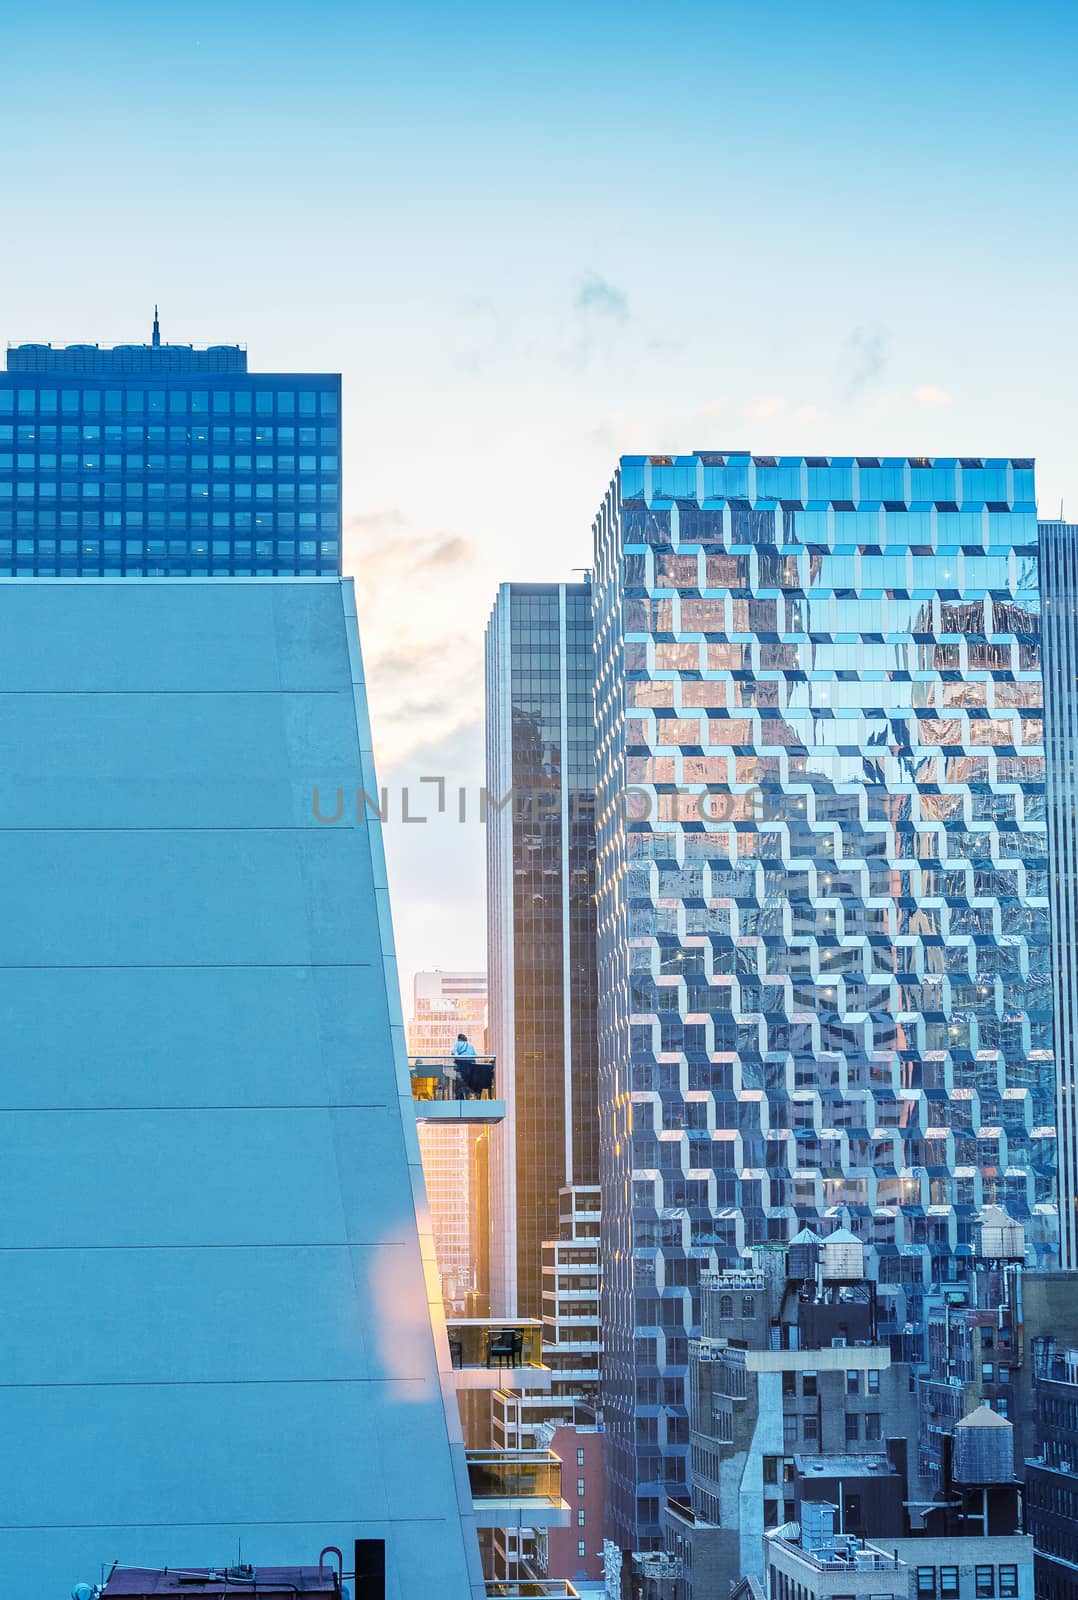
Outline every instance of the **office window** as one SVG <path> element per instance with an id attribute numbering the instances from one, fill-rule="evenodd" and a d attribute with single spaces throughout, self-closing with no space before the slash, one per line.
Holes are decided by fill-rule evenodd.
<path id="1" fill-rule="evenodd" d="M 845 1438 L 847 1443 L 858 1442 L 861 1436 L 860 1427 L 860 1415 L 855 1413 L 847 1413 L 845 1419 Z"/>
<path id="2" fill-rule="evenodd" d="M 878 1395 L 880 1392 L 880 1372 L 877 1370 L 869 1370 L 867 1373 L 867 1393 L 870 1395 Z"/>
<path id="3" fill-rule="evenodd" d="M 1017 1565 L 1000 1565 L 999 1572 L 998 1594 L 1001 1600 L 1015 1600 L 1018 1595 L 1018 1570 Z"/>
<path id="4" fill-rule="evenodd" d="M 996 1591 L 995 1582 L 995 1568 L 991 1565 L 975 1566 L 975 1592 L 976 1600 L 994 1600 Z"/>
<path id="5" fill-rule="evenodd" d="M 802 1420 L 802 1428 L 803 1438 L 806 1443 L 817 1443 L 819 1439 L 819 1425 L 818 1418 L 814 1416 L 804 1416 Z"/>
<path id="6" fill-rule="evenodd" d="M 585 1526 L 585 1512 L 584 1508 L 579 1508 L 577 1511 L 577 1526 L 581 1527 Z"/>
<path id="7" fill-rule="evenodd" d="M 817 1372 L 806 1372 L 803 1374 L 802 1393 L 805 1398 L 815 1398 L 817 1395 Z"/>
<path id="8" fill-rule="evenodd" d="M 796 1375 L 793 1371 L 782 1372 L 782 1394 L 784 1398 L 792 1398 L 796 1396 Z"/>
<path id="9" fill-rule="evenodd" d="M 939 1570 L 940 1592 L 940 1600 L 957 1600 L 959 1593 L 959 1568 L 955 1566 L 941 1566 Z"/>
<path id="10" fill-rule="evenodd" d="M 847 1393 L 851 1395 L 856 1395 L 860 1393 L 860 1372 L 856 1370 L 850 1370 L 847 1374 Z"/>
<path id="11" fill-rule="evenodd" d="M 797 1426 L 798 1420 L 796 1416 L 783 1416 L 783 1442 L 786 1447 L 796 1446 L 798 1441 L 797 1432 Z"/>
<path id="12" fill-rule="evenodd" d="M 916 1594 L 919 1600 L 935 1600 L 936 1593 L 935 1568 L 930 1566 L 919 1566 L 916 1570 Z"/>
<path id="13" fill-rule="evenodd" d="M 586 1543 L 583 1539 L 578 1542 L 578 1558 L 583 1559 L 586 1557 Z"/>
<path id="14" fill-rule="evenodd" d="M 585 1478 L 577 1478 L 577 1491 L 578 1497 L 583 1497 L 585 1493 Z"/>
<path id="15" fill-rule="evenodd" d="M 865 1413 L 865 1439 L 869 1441 L 881 1439 L 881 1426 L 882 1418 L 880 1413 Z"/>
<path id="16" fill-rule="evenodd" d="M 585 1463 L 585 1452 L 583 1448 L 577 1448 L 577 1462 L 578 1466 L 583 1466 Z"/>

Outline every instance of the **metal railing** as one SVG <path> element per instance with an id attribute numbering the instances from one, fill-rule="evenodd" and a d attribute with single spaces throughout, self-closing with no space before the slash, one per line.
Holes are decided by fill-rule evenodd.
<path id="1" fill-rule="evenodd" d="M 446 1323 L 453 1369 L 543 1368 L 542 1345 L 543 1323 L 537 1319 L 451 1319 Z"/>
<path id="2" fill-rule="evenodd" d="M 486 1580 L 486 1594 L 489 1600 L 523 1600 L 527 1597 L 536 1597 L 540 1600 L 579 1600 L 579 1591 L 566 1579 L 525 1579 L 512 1581 Z"/>
<path id="3" fill-rule="evenodd" d="M 409 1058 L 412 1095 L 415 1101 L 494 1098 L 496 1057 L 487 1055 L 464 1058 L 442 1055 L 438 1056 L 414 1056 Z"/>
<path id="4" fill-rule="evenodd" d="M 489 1451 L 467 1451 L 467 1464 L 473 1499 L 544 1499 L 557 1502 L 561 1500 L 561 1460 L 554 1452 L 517 1450 Z"/>

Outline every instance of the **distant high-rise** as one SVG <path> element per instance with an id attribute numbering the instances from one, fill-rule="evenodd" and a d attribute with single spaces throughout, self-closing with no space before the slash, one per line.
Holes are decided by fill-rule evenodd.
<path id="1" fill-rule="evenodd" d="M 1048 791 L 1048 826 L 1054 958 L 1053 964 L 1057 1085 L 1056 1105 L 1061 1265 L 1067 1270 L 1078 1270 L 1078 525 L 1056 522 L 1040 523 L 1041 582 L 1044 604 L 1044 709 Z"/>
<path id="2" fill-rule="evenodd" d="M 685 1494 L 687 1338 L 698 1325 L 700 1272 L 739 1262 L 750 1247 L 845 1225 L 864 1243 L 879 1288 L 882 1337 L 903 1329 L 932 1280 L 949 1275 L 984 1204 L 1001 1204 L 1025 1225 L 1035 1261 L 1051 1261 L 1054 1189 L 1053 1065 L 1037 531 L 1032 460 L 772 457 L 733 453 L 623 458 L 597 520 L 595 581 L 600 1082 L 602 1145 L 604 1403 L 613 1534 L 627 1549 L 657 1543 L 662 1499 Z"/>
<path id="3" fill-rule="evenodd" d="M 420 1122 L 419 1141 L 436 1254 L 447 1313 L 470 1314 L 489 1297 L 486 1264 L 488 1255 L 486 1202 L 490 1128 L 481 1125 Z M 479 1055 L 486 1051 L 487 989 L 485 973 L 428 971 L 414 974 L 412 1018 L 408 1026 L 409 1053 L 416 1056 L 449 1057 L 459 1033 L 464 1031 Z"/>
<path id="4" fill-rule="evenodd" d="M 236 345 L 201 347 L 161 344 L 155 315 L 153 343 L 112 347 L 30 345 L 10 346 L 0 382 L 0 574 L 23 576 L 338 575 L 341 569 L 340 377 L 336 374 L 248 373 L 246 350 Z"/>
<path id="5" fill-rule="evenodd" d="M 492 1303 L 497 1314 L 542 1315 L 542 1243 L 559 1235 L 559 1190 L 598 1182 L 596 995 L 594 896 L 594 739 L 590 584 L 502 584 L 486 634 L 486 663 L 488 968 L 490 988 L 490 1049 L 497 1055 L 500 1092 L 507 1101 L 507 1123 L 494 1148 L 492 1187 Z"/>

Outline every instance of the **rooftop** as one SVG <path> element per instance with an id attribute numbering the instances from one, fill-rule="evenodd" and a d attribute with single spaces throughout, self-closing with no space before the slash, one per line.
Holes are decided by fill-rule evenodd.
<path id="1" fill-rule="evenodd" d="M 323 1567 L 166 1568 L 161 1570 L 138 1568 L 116 1568 L 102 1591 L 102 1600 L 111 1600 L 115 1597 L 135 1597 L 169 1595 L 234 1598 L 242 1594 L 266 1596 L 301 1594 L 336 1596 L 340 1594 L 335 1569 L 328 1565 Z"/>
<path id="2" fill-rule="evenodd" d="M 8 373 L 32 374 L 145 375 L 247 373 L 246 348 L 240 344 L 199 346 L 187 344 L 157 344 L 128 344 L 113 346 L 90 344 L 54 345 L 46 343 L 8 344 L 6 366 Z"/>

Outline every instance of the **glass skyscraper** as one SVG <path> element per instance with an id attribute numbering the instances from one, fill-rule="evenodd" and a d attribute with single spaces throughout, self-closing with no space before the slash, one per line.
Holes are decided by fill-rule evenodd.
<path id="1" fill-rule="evenodd" d="M 598 1183 L 596 998 L 593 665 L 590 584 L 502 584 L 486 633 L 486 663 L 488 972 L 490 988 L 490 1047 L 497 1057 L 499 1092 L 507 1101 L 507 1123 L 492 1144 L 492 1305 L 496 1314 L 542 1315 L 542 1245 L 559 1234 L 560 1189 Z"/>
<path id="2" fill-rule="evenodd" d="M 1050 844 L 1057 1087 L 1056 1122 L 1057 1126 L 1061 1266 L 1068 1271 L 1078 1270 L 1078 1100 L 1075 1093 L 1078 1056 L 1078 769 L 1078 525 L 1046 521 L 1040 525 L 1041 580 L 1044 598 L 1044 651 L 1045 723 L 1048 787 L 1048 831 Z"/>
<path id="3" fill-rule="evenodd" d="M 341 569 L 340 377 L 334 374 L 249 374 L 246 353 L 240 346 L 195 347 L 161 344 L 156 318 L 152 344 L 115 347 L 24 345 L 8 348 L 6 373 L 0 374 L 0 576 L 338 575 Z"/>
<path id="4" fill-rule="evenodd" d="M 700 1270 L 735 1263 L 748 1247 L 848 1226 L 865 1243 L 879 1287 L 883 1333 L 914 1335 L 919 1297 L 932 1280 L 949 1278 L 983 1204 L 1002 1204 L 1025 1223 L 1038 1262 L 1053 1260 L 1055 1168 L 1049 914 L 1037 539 L 1032 460 L 787 457 L 703 454 L 623 458 L 596 522 L 597 864 L 605 1414 L 613 1537 L 630 1549 L 658 1543 L 662 1497 L 685 1494 L 687 1339 L 697 1327 Z"/>

